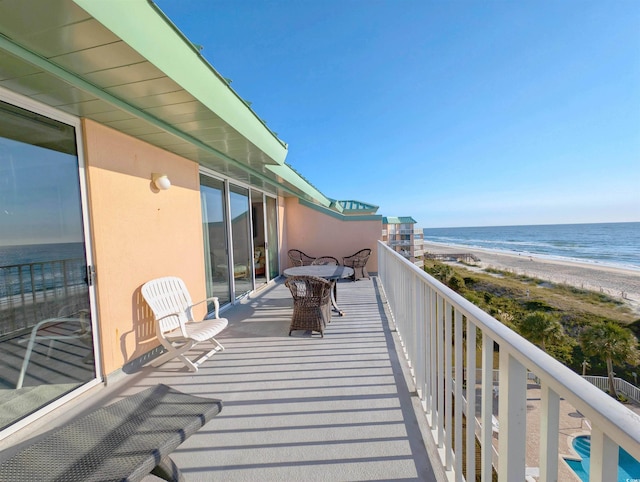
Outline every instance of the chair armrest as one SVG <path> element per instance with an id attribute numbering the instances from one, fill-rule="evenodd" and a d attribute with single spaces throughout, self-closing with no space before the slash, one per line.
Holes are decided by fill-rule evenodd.
<path id="1" fill-rule="evenodd" d="M 176 316 L 179 318 L 182 313 L 178 312 L 174 312 L 155 319 L 156 321 L 160 321 L 166 318 Z"/>
<path id="2" fill-rule="evenodd" d="M 219 317 L 219 300 L 217 296 L 213 296 L 200 301 L 191 305 L 188 309 L 188 310 L 191 315 L 191 319 L 193 319 L 193 317 L 191 311 L 192 308 L 198 305 L 209 301 L 213 301 L 214 305 L 214 309 L 215 317 L 217 320 Z"/>

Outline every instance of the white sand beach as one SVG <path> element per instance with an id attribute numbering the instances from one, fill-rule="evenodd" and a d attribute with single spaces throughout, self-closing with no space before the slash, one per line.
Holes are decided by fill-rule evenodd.
<path id="1" fill-rule="evenodd" d="M 484 249 L 433 243 L 424 243 L 424 253 L 450 254 L 472 253 L 481 260 L 477 265 L 483 269 L 488 267 L 525 275 L 556 283 L 560 283 L 604 293 L 613 297 L 624 300 L 636 313 L 640 314 L 640 270 L 626 269 L 594 264 L 559 260 Z"/>

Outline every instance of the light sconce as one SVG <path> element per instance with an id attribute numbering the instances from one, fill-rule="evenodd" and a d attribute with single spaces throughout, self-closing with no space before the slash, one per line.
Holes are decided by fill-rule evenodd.
<path id="1" fill-rule="evenodd" d="M 159 190 L 168 190 L 171 186 L 171 182 L 167 175 L 158 173 L 152 173 L 151 181 L 154 186 Z"/>

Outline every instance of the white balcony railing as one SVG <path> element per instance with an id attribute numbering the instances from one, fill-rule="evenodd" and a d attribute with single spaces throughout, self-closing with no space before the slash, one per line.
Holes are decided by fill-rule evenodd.
<path id="1" fill-rule="evenodd" d="M 524 481 L 526 473 L 527 432 L 526 428 L 528 371 L 532 373 L 540 382 L 539 468 L 540 481 L 558 480 L 560 400 L 565 399 L 589 420 L 591 425 L 590 482 L 608 481 L 618 470 L 618 447 L 622 447 L 636 459 L 640 461 L 640 417 L 486 313 L 379 242 L 378 247 L 378 269 L 393 320 L 410 366 L 418 394 L 434 439 L 438 446 L 442 464 L 450 480 L 475 480 L 475 475 L 480 473 L 482 481 L 490 481 L 494 464 L 500 481 Z M 499 429 L 497 460 L 493 459 L 492 428 L 494 389 L 494 368 L 498 370 L 499 383 L 496 389 Z M 462 448 L 463 414 L 479 414 L 466 419 L 466 451 Z M 480 443 L 480 467 L 476 467 L 475 439 Z M 476 387 L 478 396 L 465 397 L 468 387 Z M 498 367 L 494 367 L 494 344 L 499 352 Z M 477 349 L 481 349 L 480 368 L 476 362 Z M 463 453 L 466 453 L 466 471 L 463 475 Z"/>

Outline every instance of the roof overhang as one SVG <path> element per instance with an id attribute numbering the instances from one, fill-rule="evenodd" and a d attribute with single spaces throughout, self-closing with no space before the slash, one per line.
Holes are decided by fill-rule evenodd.
<path id="1" fill-rule="evenodd" d="M 199 51 L 150 0 L 113 0 L 106 2 L 90 0 L 6 0 L 0 3 L 0 86 L 75 116 L 87 118 L 189 159 L 231 178 L 279 195 L 294 196 L 327 205 L 329 201 L 285 163 L 287 145 L 279 139 L 202 56 Z"/>

